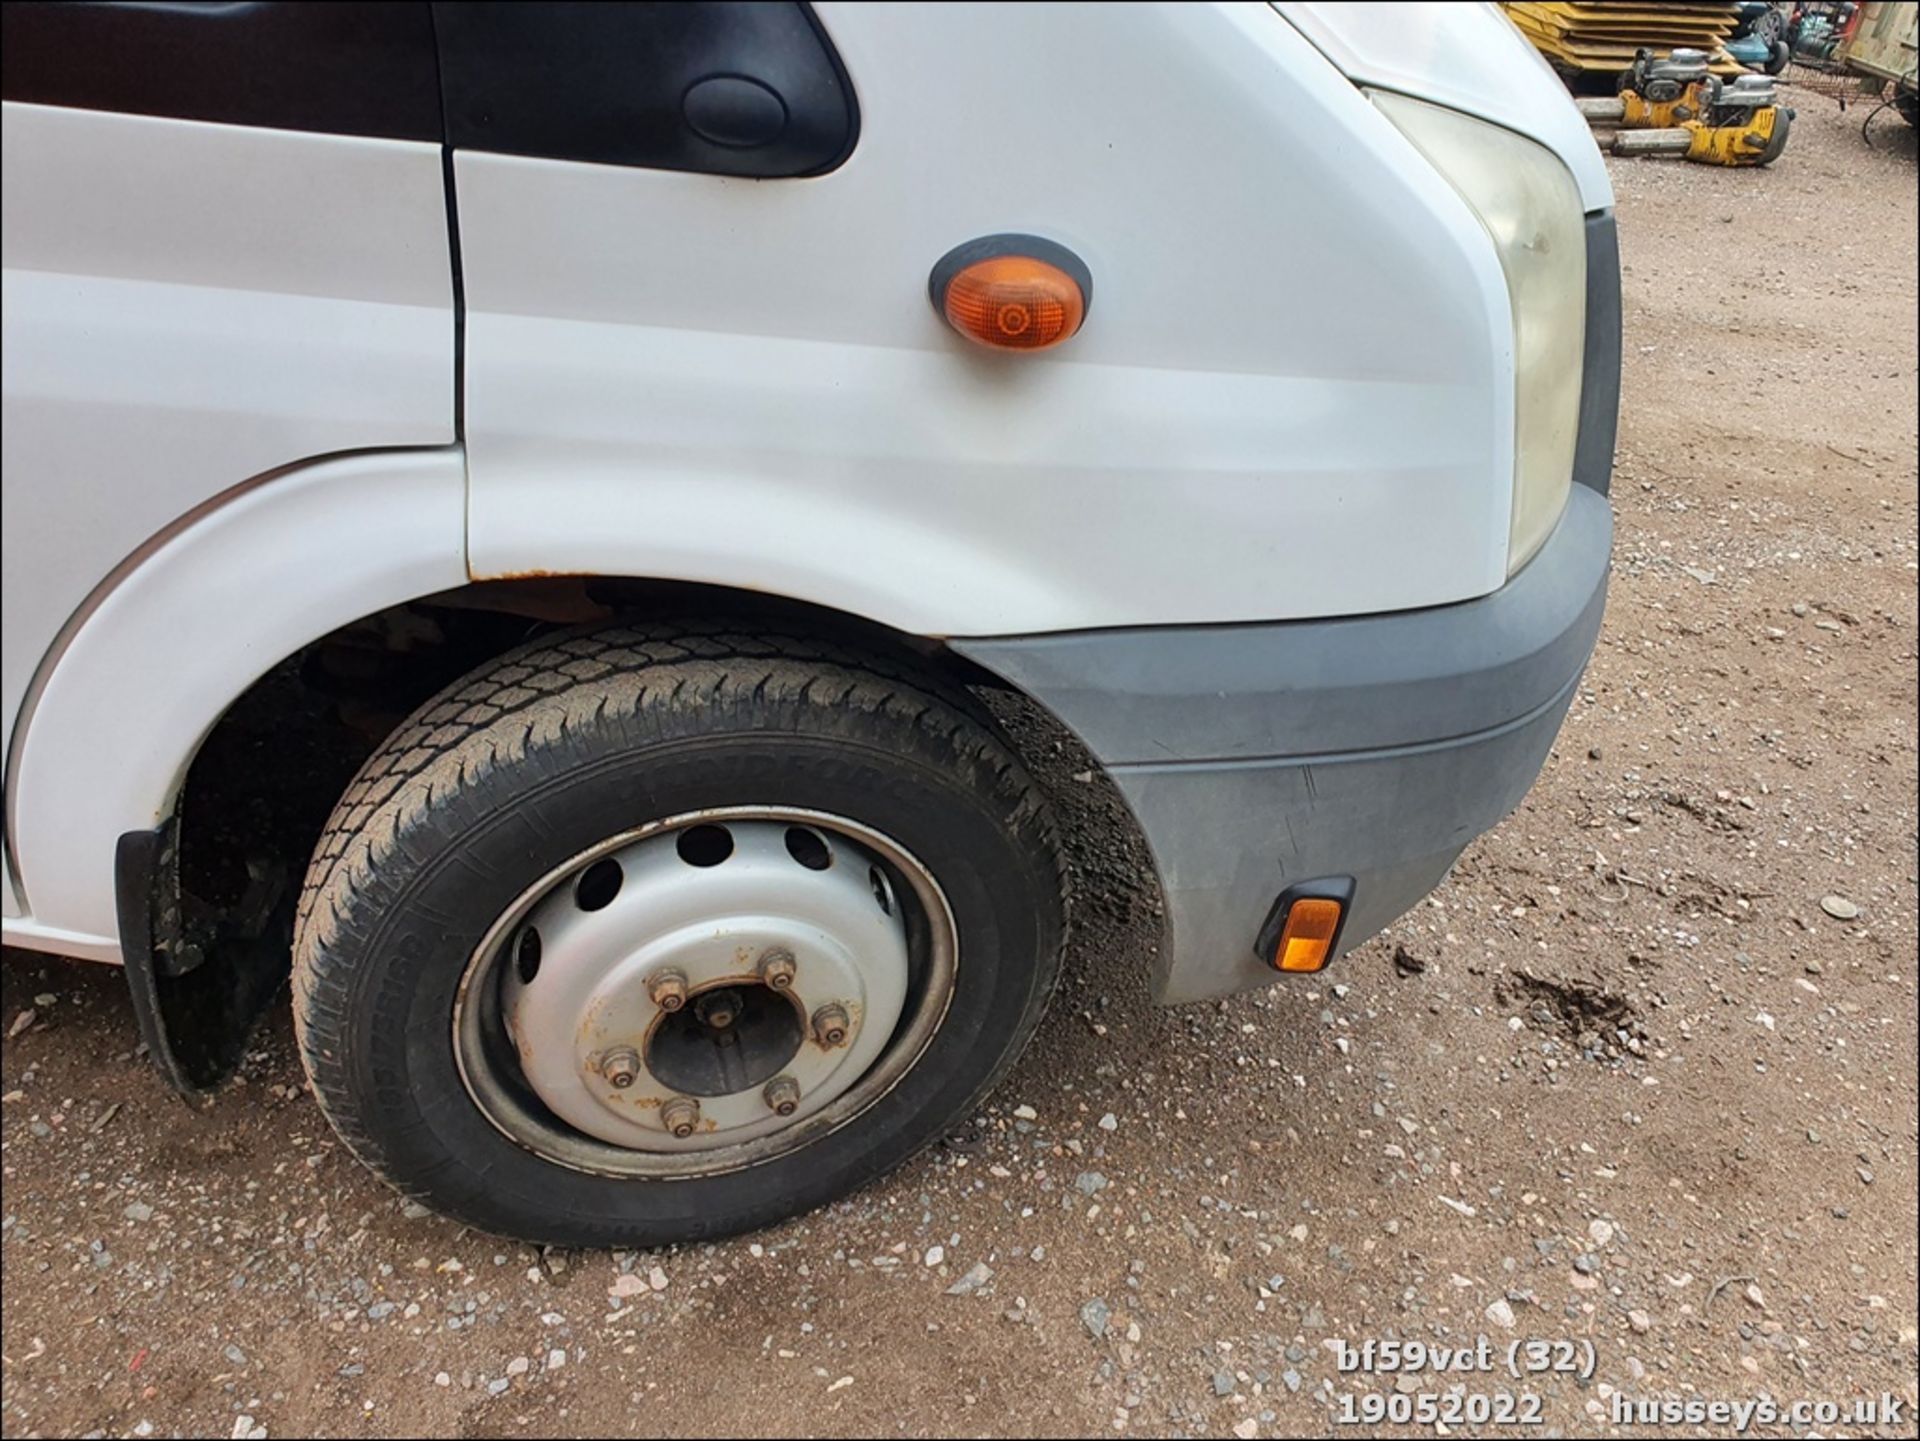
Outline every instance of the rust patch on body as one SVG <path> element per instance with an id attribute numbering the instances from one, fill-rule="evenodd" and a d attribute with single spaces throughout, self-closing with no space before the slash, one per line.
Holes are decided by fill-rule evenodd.
<path id="1" fill-rule="evenodd" d="M 477 582 L 489 583 L 561 578 L 583 578 L 585 573 L 539 568 L 524 569 L 481 574 L 471 572 L 471 579 Z"/>

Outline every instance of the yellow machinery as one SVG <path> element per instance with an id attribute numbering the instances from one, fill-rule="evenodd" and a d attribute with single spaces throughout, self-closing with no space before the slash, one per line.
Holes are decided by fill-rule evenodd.
<path id="1" fill-rule="evenodd" d="M 1685 158 L 1694 162 L 1734 166 L 1757 166 L 1769 164 L 1784 149 L 1790 126 L 1791 111 L 1786 107 L 1770 104 L 1756 109 L 1746 121 L 1734 124 L 1712 125 L 1699 122 L 1686 122 L 1680 127 L 1690 136 Z M 1663 132 L 1651 131 L 1640 134 L 1657 134 Z"/>
<path id="2" fill-rule="evenodd" d="M 1706 55 L 1698 50 L 1681 49 L 1660 60 L 1643 48 L 1622 80 L 1616 99 L 1583 98 L 1576 103 L 1591 122 L 1619 126 L 1611 147 L 1619 155 L 1676 155 L 1700 163 L 1753 167 L 1771 163 L 1785 148 L 1793 111 L 1778 104 L 1773 77 L 1745 73 L 1728 85 L 1710 72 Z"/>
<path id="3" fill-rule="evenodd" d="M 1683 49 L 1676 51 L 1664 61 L 1652 59 L 1644 50 L 1635 61 L 1634 68 L 1622 77 L 1619 91 L 1621 128 L 1630 129 L 1668 128 L 1704 117 L 1718 87 L 1701 52 Z"/>
<path id="4" fill-rule="evenodd" d="M 1630 68 L 1641 48 L 1663 53 L 1684 49 L 1705 52 L 1711 73 L 1732 76 L 1745 70 L 1721 48 L 1737 26 L 1737 5 L 1730 3 L 1648 3 L 1644 0 L 1591 0 L 1587 3 L 1526 3 L 1522 0 L 1503 0 L 1502 8 L 1512 22 L 1564 77 L 1598 74 L 1609 79 Z"/>
<path id="5" fill-rule="evenodd" d="M 1793 112 L 1777 104 L 1772 77 L 1749 73 L 1722 48 L 1738 23 L 1736 4 L 1647 3 L 1643 0 L 1590 0 L 1586 3 L 1526 3 L 1522 0 L 1502 0 L 1508 18 L 1571 84 L 1596 75 L 1617 82 L 1617 99 L 1581 99 L 1578 103 L 1590 120 L 1619 127 L 1611 148 L 1617 155 L 1669 154 L 1708 164 L 1753 166 L 1770 164 L 1784 149 Z"/>

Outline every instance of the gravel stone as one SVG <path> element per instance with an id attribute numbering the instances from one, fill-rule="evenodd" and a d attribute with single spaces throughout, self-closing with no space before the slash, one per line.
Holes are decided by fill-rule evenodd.
<path id="1" fill-rule="evenodd" d="M 1083 1303 L 1079 1309 L 1079 1318 L 1090 1336 L 1097 1340 L 1106 1336 L 1111 1315 L 1111 1308 L 1103 1299 L 1094 1298 Z"/>
<path id="2" fill-rule="evenodd" d="M 976 1262 L 959 1278 L 946 1288 L 945 1294 L 955 1296 L 968 1295 L 978 1290 L 993 1278 L 994 1270 L 984 1262 Z"/>

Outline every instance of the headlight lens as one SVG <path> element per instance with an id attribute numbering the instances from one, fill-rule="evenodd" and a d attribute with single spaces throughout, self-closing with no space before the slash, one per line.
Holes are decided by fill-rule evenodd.
<path id="1" fill-rule="evenodd" d="M 1389 92 L 1374 91 L 1370 97 L 1465 200 L 1493 239 L 1510 293 L 1516 370 L 1514 486 L 1508 564 L 1510 576 L 1533 556 L 1558 521 L 1569 495 L 1577 437 L 1583 362 L 1586 266 L 1584 217 L 1578 189 L 1568 168 L 1550 150 L 1516 133 L 1459 112 Z"/>

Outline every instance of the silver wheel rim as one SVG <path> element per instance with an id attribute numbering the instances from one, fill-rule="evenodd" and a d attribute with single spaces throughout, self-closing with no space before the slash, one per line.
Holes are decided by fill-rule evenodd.
<path id="1" fill-rule="evenodd" d="M 848 1124 L 891 1091 L 921 1058 L 947 1013 L 957 971 L 957 940 L 950 908 L 931 872 L 899 843 L 849 818 L 795 807 L 727 807 L 684 813 L 611 837 L 549 872 L 507 906 L 477 947 L 455 992 L 453 1050 L 466 1091 L 494 1127 L 520 1147 L 570 1169 L 613 1176 L 688 1177 L 741 1169 L 784 1155 Z"/>

